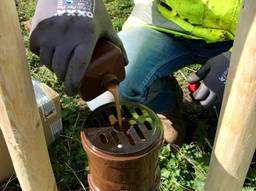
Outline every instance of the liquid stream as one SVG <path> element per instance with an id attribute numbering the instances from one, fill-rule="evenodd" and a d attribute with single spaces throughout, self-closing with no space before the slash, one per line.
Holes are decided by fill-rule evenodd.
<path id="1" fill-rule="evenodd" d="M 113 83 L 108 86 L 108 90 L 111 92 L 114 97 L 114 99 L 117 115 L 118 121 L 118 125 L 121 131 L 124 131 L 122 124 L 121 106 L 120 103 L 118 88 L 118 84 L 114 83 Z"/>

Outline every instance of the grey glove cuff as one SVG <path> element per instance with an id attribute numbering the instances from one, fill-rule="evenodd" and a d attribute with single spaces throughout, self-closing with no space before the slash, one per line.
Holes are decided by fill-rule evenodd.
<path id="1" fill-rule="evenodd" d="M 32 24 L 31 33 L 39 23 L 44 20 L 50 18 L 54 16 L 61 16 L 65 14 L 69 16 L 77 16 L 93 18 L 94 17 L 95 7 L 95 0 L 38 0 L 35 13 L 32 19 Z"/>

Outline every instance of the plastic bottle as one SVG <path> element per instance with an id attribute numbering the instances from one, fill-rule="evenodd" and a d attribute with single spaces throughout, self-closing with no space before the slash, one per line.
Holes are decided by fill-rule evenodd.
<path id="1" fill-rule="evenodd" d="M 124 62 L 124 58 L 121 49 L 115 45 L 111 42 L 104 39 L 100 39 L 97 44 L 93 53 L 91 61 L 86 71 L 84 78 L 82 79 L 79 91 L 80 96 L 86 101 L 90 101 L 107 90 L 109 84 L 114 83 L 118 83 L 122 81 L 125 77 Z"/>

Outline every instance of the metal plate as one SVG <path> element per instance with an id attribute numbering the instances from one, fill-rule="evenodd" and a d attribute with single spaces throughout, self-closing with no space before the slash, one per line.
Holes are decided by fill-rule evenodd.
<path id="1" fill-rule="evenodd" d="M 159 142 L 159 139 L 162 139 L 163 133 L 163 129 L 160 120 L 154 112 L 148 108 L 140 104 L 126 102 L 121 103 L 124 130 L 120 130 L 117 122 L 113 124 L 113 120 L 117 120 L 117 116 L 115 107 L 114 103 L 110 103 L 100 107 L 91 113 L 87 119 L 83 128 L 83 132 L 87 140 L 90 144 L 93 149 L 106 153 L 114 155 L 131 155 L 146 152 L 152 148 L 154 144 Z"/>

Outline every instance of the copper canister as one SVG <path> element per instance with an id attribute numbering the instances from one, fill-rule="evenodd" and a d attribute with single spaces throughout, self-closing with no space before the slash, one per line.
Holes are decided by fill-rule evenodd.
<path id="1" fill-rule="evenodd" d="M 163 128 L 159 119 L 153 111 L 143 105 L 125 102 L 121 104 L 123 120 L 123 129 L 119 128 L 117 123 L 113 124 L 110 119 L 117 118 L 115 107 L 114 103 L 107 104 L 97 109 L 89 115 L 81 132 L 82 143 L 87 155 L 89 163 L 89 170 L 88 181 L 91 191 L 155 191 L 159 190 L 160 180 L 159 155 L 163 140 Z"/>

